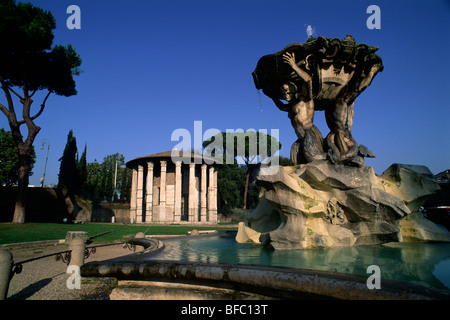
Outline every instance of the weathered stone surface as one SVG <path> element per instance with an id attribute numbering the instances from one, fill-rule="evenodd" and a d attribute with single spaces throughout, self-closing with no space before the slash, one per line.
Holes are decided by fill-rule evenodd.
<path id="1" fill-rule="evenodd" d="M 432 174 L 428 168 L 424 166 L 415 165 L 393 164 L 386 170 L 383 173 L 379 178 L 384 190 L 402 199 L 411 211 L 417 211 L 424 201 L 427 196 L 432 194 L 439 190 L 439 186 L 433 178 Z"/>
<path id="2" fill-rule="evenodd" d="M 87 232 L 83 231 L 68 231 L 66 234 L 65 243 L 69 244 L 71 243 L 73 239 L 79 238 L 83 240 L 83 241 L 87 241 L 89 237 Z"/>
<path id="3" fill-rule="evenodd" d="M 418 212 L 413 212 L 407 217 L 406 217 L 400 221 L 399 225 L 401 232 L 403 242 L 426 242 L 430 241 L 445 242 L 450 242 L 450 234 L 448 230 L 442 225 L 433 222 L 425 218 L 422 213 Z"/>
<path id="4" fill-rule="evenodd" d="M 400 221 L 399 226 L 403 241 L 441 241 L 450 242 L 450 234 L 446 228 L 427 219 L 419 211 L 420 206 L 424 203 L 426 197 L 434 193 L 440 189 L 429 169 L 424 166 L 415 165 L 393 164 L 379 177 L 383 190 L 402 199 L 410 210 L 411 214 Z"/>
<path id="5" fill-rule="evenodd" d="M 240 226 L 236 240 L 240 242 L 247 242 L 253 238 L 259 243 L 268 243 L 276 249 L 295 249 L 377 244 L 390 242 L 407 241 L 450 241 L 449 232 L 420 215 L 415 214 L 427 195 L 434 193 L 439 188 L 426 167 L 396 164 L 392 166 L 379 177 L 375 175 L 374 170 L 370 167 L 353 167 L 341 165 L 333 165 L 326 161 L 316 161 L 304 165 L 289 167 L 280 167 L 277 171 L 267 168 L 262 168 L 256 180 L 265 190 L 258 207 L 249 215 L 245 225 Z"/>
<path id="6" fill-rule="evenodd" d="M 220 288 L 202 285 L 196 285 L 181 283 L 175 283 L 152 281 L 132 281 L 126 280 L 118 282 L 119 286 L 113 289 L 110 295 L 110 300 L 235 300 L 253 300 L 270 299 L 270 297 L 230 289 Z M 194 314 L 201 314 L 201 312 L 194 308 L 208 308 L 206 307 L 193 307 L 191 311 Z M 208 317 L 212 317 L 211 313 Z"/>
<path id="7" fill-rule="evenodd" d="M 237 242 L 241 243 L 250 242 L 261 243 L 260 240 L 261 233 L 257 232 L 250 228 L 246 226 L 245 226 L 244 222 L 240 222 L 238 226 L 238 234 L 236 240 Z"/>

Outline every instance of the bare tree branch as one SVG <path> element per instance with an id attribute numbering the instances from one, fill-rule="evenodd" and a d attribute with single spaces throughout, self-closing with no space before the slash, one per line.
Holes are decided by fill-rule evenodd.
<path id="1" fill-rule="evenodd" d="M 20 100 L 23 100 L 23 97 L 22 97 L 13 89 L 9 86 L 5 84 L 9 90 L 15 94 Z"/>
<path id="2" fill-rule="evenodd" d="M 43 101 L 43 104 L 42 102 L 41 107 L 38 113 L 32 117 L 31 116 L 31 120 L 34 120 L 40 116 L 44 110 L 46 102 L 51 93 L 51 92 L 50 90 Z M 30 98 L 32 96 L 31 94 Z"/>
<path id="3" fill-rule="evenodd" d="M 0 102 L 0 109 L 9 119 L 9 112 L 8 108 L 7 108 L 2 104 Z"/>
<path id="4" fill-rule="evenodd" d="M 6 115 L 10 123 L 17 123 L 16 115 L 15 113 L 14 106 L 11 95 L 9 91 L 9 87 L 6 84 L 2 78 L 0 78 L 1 87 L 5 94 L 8 104 L 8 110 L 5 110 L 2 108 L 3 113 Z M 7 113 L 3 112 L 6 111 L 7 111 Z M 5 109 L 7 108 L 3 106 Z"/>

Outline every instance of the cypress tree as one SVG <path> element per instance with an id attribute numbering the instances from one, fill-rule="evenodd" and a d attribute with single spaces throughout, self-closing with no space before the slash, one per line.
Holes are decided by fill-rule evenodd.
<path id="1" fill-rule="evenodd" d="M 58 188 L 66 188 L 69 193 L 73 193 L 77 191 L 76 189 L 79 179 L 77 167 L 77 159 L 76 161 L 77 154 L 77 150 L 76 139 L 73 135 L 73 131 L 71 129 L 67 138 L 67 142 L 64 150 L 63 155 L 59 160 L 61 162 L 60 167 L 60 171 L 58 177 Z"/>
<path id="2" fill-rule="evenodd" d="M 78 184 L 76 189 L 77 193 L 83 196 L 86 196 L 87 192 L 86 188 L 87 176 L 87 146 L 86 144 L 83 152 L 77 164 L 78 177 L 79 179 Z"/>

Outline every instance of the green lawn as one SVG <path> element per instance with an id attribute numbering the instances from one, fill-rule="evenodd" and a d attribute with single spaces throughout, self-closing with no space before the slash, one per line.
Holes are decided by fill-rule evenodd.
<path id="1" fill-rule="evenodd" d="M 96 237 L 91 241 L 96 242 L 124 241 L 132 237 L 139 232 L 143 232 L 147 235 L 185 235 L 189 231 L 194 229 L 201 230 L 206 230 L 219 229 L 214 226 L 190 226 L 172 225 L 168 226 L 150 225 L 120 225 L 93 223 L 81 224 L 38 223 L 26 223 L 22 224 L 6 223 L 0 223 L 0 244 L 4 244 L 24 242 L 35 241 L 64 239 L 66 235 L 67 231 L 86 231 L 89 236 L 94 236 L 105 232 L 112 231 L 112 232 Z M 219 230 L 236 230 L 236 228 L 231 226 L 221 226 Z"/>

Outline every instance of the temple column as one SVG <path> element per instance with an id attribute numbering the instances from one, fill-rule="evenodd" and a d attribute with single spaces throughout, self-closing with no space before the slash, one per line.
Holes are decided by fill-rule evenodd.
<path id="1" fill-rule="evenodd" d="M 213 223 L 217 223 L 217 170 L 212 166 L 210 167 L 209 168 L 209 177 L 208 198 L 208 221 L 212 222 Z"/>
<path id="2" fill-rule="evenodd" d="M 166 168 L 167 162 L 163 160 L 159 162 L 161 166 L 160 187 L 160 221 L 165 222 L 166 220 L 166 211 L 165 213 L 166 205 Z"/>
<path id="3" fill-rule="evenodd" d="M 176 222 L 180 222 L 181 220 L 181 208 L 182 186 L 182 181 L 181 166 L 181 162 L 177 161 L 175 165 L 176 165 L 175 170 L 175 189 L 174 194 L 175 192 L 174 199 L 174 221 Z"/>
<path id="4" fill-rule="evenodd" d="M 201 194 L 200 198 L 201 202 L 200 215 L 201 219 L 199 220 L 202 222 L 206 222 L 207 220 L 207 200 L 206 196 L 207 192 L 206 187 L 207 189 L 207 165 L 202 163 L 201 168 Z"/>
<path id="5" fill-rule="evenodd" d="M 218 188 L 218 182 L 217 184 L 218 178 L 218 169 L 216 168 L 214 168 L 214 180 L 213 178 L 214 184 L 214 193 L 213 212 L 213 220 L 216 224 L 218 220 L 217 217 L 217 211 L 218 209 L 217 202 L 218 196 L 217 198 Z"/>
<path id="6" fill-rule="evenodd" d="M 213 198 L 214 186 L 214 169 L 211 165 L 208 169 L 208 180 L 207 207 L 208 221 L 213 221 L 213 215 L 214 205 L 213 207 L 214 202 Z"/>
<path id="7" fill-rule="evenodd" d="M 136 208 L 136 223 L 142 223 L 143 205 L 143 175 L 144 171 L 142 165 L 138 165 L 137 182 L 137 194 L 136 199 L 137 203 Z"/>
<path id="8" fill-rule="evenodd" d="M 196 213 L 196 201 L 195 174 L 195 163 L 190 163 L 189 166 L 189 186 L 188 213 L 188 222 L 193 223 L 197 220 L 195 219 Z"/>
<path id="9" fill-rule="evenodd" d="M 153 212 L 152 208 L 153 204 L 153 169 L 154 165 L 153 162 L 148 162 L 147 165 L 147 182 L 146 203 L 146 222 L 149 222 L 153 221 Z"/>
<path id="10" fill-rule="evenodd" d="M 131 190 L 130 209 L 130 223 L 135 223 L 136 219 L 136 207 L 137 203 L 136 199 L 137 195 L 137 169 L 133 168 L 132 171 L 132 186 Z"/>

